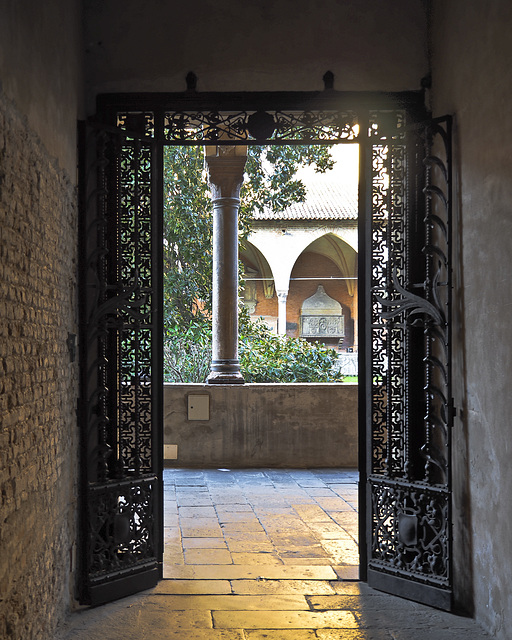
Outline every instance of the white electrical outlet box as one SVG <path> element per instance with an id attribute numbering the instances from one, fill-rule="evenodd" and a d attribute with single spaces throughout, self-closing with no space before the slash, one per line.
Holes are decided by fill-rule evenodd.
<path id="1" fill-rule="evenodd" d="M 188 395 L 188 420 L 196 420 L 205 421 L 209 420 L 209 395 L 206 394 L 202 395 L 194 395 L 190 394 L 192 395 Z"/>
<path id="2" fill-rule="evenodd" d="M 164 459 L 167 460 L 176 460 L 178 457 L 178 446 L 174 444 L 164 444 Z"/>

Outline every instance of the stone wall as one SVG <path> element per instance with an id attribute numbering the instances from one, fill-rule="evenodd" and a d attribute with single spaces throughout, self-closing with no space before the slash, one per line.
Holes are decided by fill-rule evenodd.
<path id="1" fill-rule="evenodd" d="M 71 362 L 67 344 L 68 332 L 76 333 L 76 189 L 29 127 L 27 121 L 4 95 L 0 95 L 0 639 L 49 640 L 70 603 L 70 576 L 75 534 L 77 438 L 76 418 L 77 364 Z"/>
<path id="2" fill-rule="evenodd" d="M 164 386 L 164 441 L 166 445 L 177 445 L 177 460 L 166 460 L 167 464 L 185 467 L 280 467 L 297 468 L 320 467 L 357 467 L 358 429 L 357 385 L 349 384 L 258 384 L 236 385 L 168 384 Z M 209 420 L 188 420 L 188 396 L 208 395 Z"/>

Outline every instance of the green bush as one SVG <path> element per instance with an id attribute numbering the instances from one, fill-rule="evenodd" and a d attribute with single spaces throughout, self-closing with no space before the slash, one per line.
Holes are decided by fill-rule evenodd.
<path id="1" fill-rule="evenodd" d="M 178 327 L 168 327 L 164 341 L 164 382 L 198 383 L 205 382 L 210 371 L 211 357 L 211 331 L 207 323 L 199 321 L 191 324 L 185 333 Z"/>
<path id="2" fill-rule="evenodd" d="M 310 343 L 303 339 L 274 335 L 263 322 L 252 322 L 246 312 L 242 310 L 240 316 L 239 356 L 242 374 L 246 382 L 272 383 L 311 382 L 341 382 L 345 378 L 334 368 L 337 358 L 336 352 L 318 343 Z M 198 317 L 196 322 L 190 324 L 188 330 L 184 333 L 177 327 L 168 329 L 164 342 L 164 381 L 183 383 L 190 382 L 201 383 L 206 381 L 210 371 L 211 357 L 211 328 L 204 318 Z"/>
<path id="3" fill-rule="evenodd" d="M 239 357 L 243 376 L 246 382 L 271 383 L 314 382 L 343 382 L 343 376 L 333 368 L 337 359 L 337 352 L 318 343 L 312 343 L 300 338 L 291 338 L 273 334 L 261 321 L 245 327 L 246 331 L 241 335 L 239 343 Z"/>

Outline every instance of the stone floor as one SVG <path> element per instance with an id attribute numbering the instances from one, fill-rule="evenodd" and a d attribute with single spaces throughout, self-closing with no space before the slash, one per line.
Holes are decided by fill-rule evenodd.
<path id="1" fill-rule="evenodd" d="M 155 589 L 94 609 L 84 609 L 72 615 L 60 637 L 66 640 L 265 640 L 469 640 L 488 637 L 472 620 L 443 612 L 374 591 L 358 580 L 357 513 L 357 473 L 350 470 L 204 470 L 166 469 L 164 474 L 165 492 L 165 578 Z"/>

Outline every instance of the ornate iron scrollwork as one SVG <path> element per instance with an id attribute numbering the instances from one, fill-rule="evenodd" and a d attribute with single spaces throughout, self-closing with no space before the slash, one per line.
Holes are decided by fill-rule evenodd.
<path id="1" fill-rule="evenodd" d="M 154 466 L 152 420 L 155 388 L 152 384 L 154 368 L 154 281 L 152 215 L 152 141 L 146 136 L 152 120 L 145 113 L 123 120 L 129 132 L 89 127 L 87 145 L 94 152 L 89 165 L 87 201 L 83 227 L 83 290 L 82 355 L 84 372 L 82 382 L 83 449 L 86 469 L 84 487 L 84 534 L 87 538 L 84 570 L 87 576 L 85 601 L 96 603 L 111 595 L 101 587 L 114 579 L 130 582 L 136 574 L 157 572 L 157 541 L 160 535 L 156 530 L 154 507 L 159 488 Z M 133 131 L 142 127 L 142 138 Z M 119 588 L 121 593 L 127 592 L 126 584 Z"/>
<path id="2" fill-rule="evenodd" d="M 165 114 L 164 135 L 167 144 L 217 144 L 223 140 L 233 144 L 264 143 L 275 144 L 279 142 L 291 144 L 298 141 L 302 144 L 325 142 L 333 143 L 354 141 L 358 138 L 357 115 L 354 111 L 333 111 L 321 110 L 299 111 L 244 111 L 232 112 L 210 111 L 181 111 L 169 111 Z"/>
<path id="3" fill-rule="evenodd" d="M 373 525 L 372 566 L 394 575 L 413 577 L 416 581 L 433 584 L 437 587 L 448 586 L 449 580 L 449 514 L 448 497 L 444 492 L 423 486 L 413 486 L 399 482 L 391 483 L 380 483 L 374 481 L 372 491 L 374 519 Z"/>
<path id="4" fill-rule="evenodd" d="M 91 488 L 91 501 L 94 507 L 90 528 L 89 562 L 91 582 L 96 585 L 113 572 L 121 572 L 124 568 L 133 570 L 140 564 L 144 565 L 156 555 L 154 529 L 154 481 L 149 479 L 136 482 L 126 481 L 107 486 L 97 485 Z"/>
<path id="5" fill-rule="evenodd" d="M 372 549 L 369 566 L 373 572 L 411 580 L 450 592 L 450 437 L 452 416 L 450 355 L 451 255 L 450 167 L 449 126 L 434 121 L 423 127 L 407 124 L 399 114 L 375 112 L 370 120 L 370 138 L 375 140 L 372 145 L 371 290 L 372 423 L 370 430 L 372 441 L 372 471 L 369 479 L 372 498 Z M 449 594 L 441 602 L 449 606 Z M 417 197 L 418 192 L 424 194 L 423 200 Z"/>

